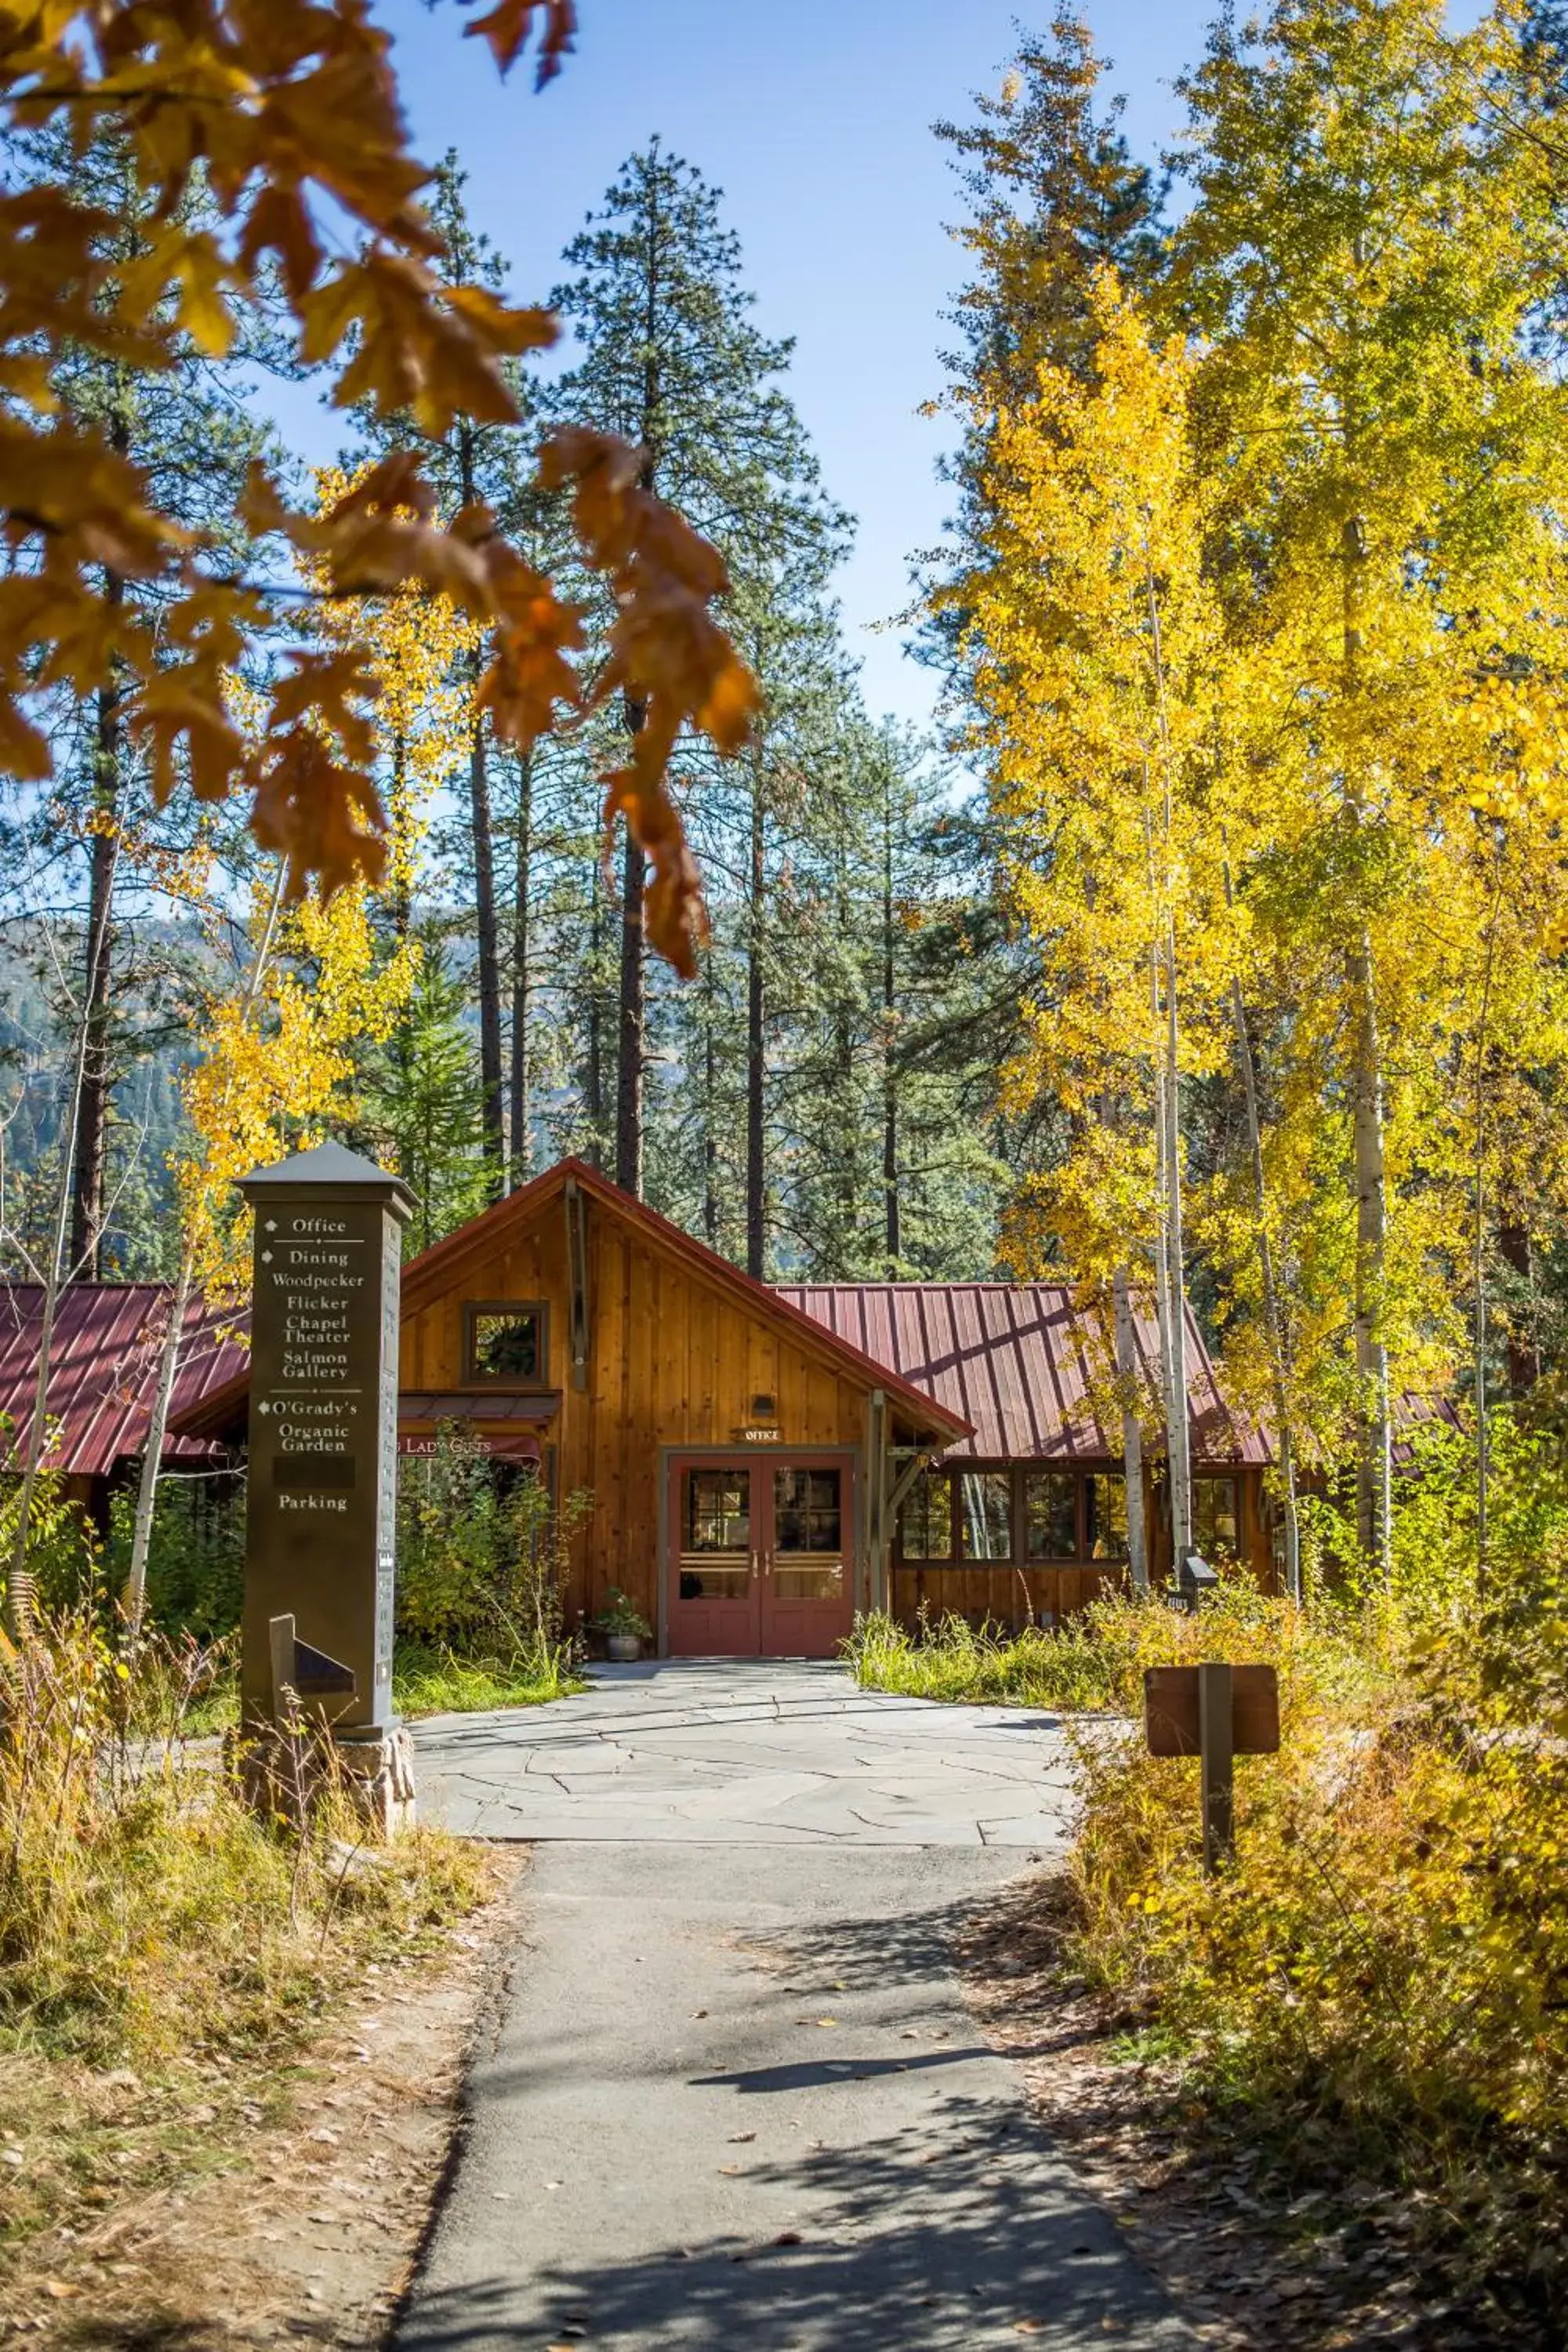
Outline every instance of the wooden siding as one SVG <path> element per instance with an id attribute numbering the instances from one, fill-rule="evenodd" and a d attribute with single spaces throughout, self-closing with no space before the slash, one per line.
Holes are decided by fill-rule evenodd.
<path id="1" fill-rule="evenodd" d="M 568 1359 L 569 1286 L 565 1207 L 559 1195 L 542 1202 L 536 1219 L 497 1234 L 494 1249 L 466 1254 L 442 1291 L 405 1307 L 399 1381 L 405 1390 L 456 1391 L 477 1386 L 463 1380 L 463 1307 L 465 1300 L 544 1300 L 550 1310 L 545 1387 L 561 1392 L 557 1415 L 547 1434 L 554 1447 L 558 1496 L 586 1490 L 592 1507 L 573 1544 L 571 1581 L 563 1597 L 568 1624 L 602 1608 L 612 1584 L 624 1589 L 653 1626 L 658 1625 L 659 1496 L 664 1448 L 730 1447 L 736 1430 L 752 1424 L 753 1395 L 775 1396 L 780 1448 L 862 1448 L 869 1386 L 842 1373 L 665 1251 L 645 1233 L 589 1200 L 587 1209 L 589 1359 L 585 1391 L 572 1388 Z"/>

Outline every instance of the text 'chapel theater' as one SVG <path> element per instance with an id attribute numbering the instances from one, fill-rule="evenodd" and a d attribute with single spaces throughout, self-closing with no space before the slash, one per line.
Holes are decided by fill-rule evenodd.
<path id="1" fill-rule="evenodd" d="M 618 1585 L 647 1615 L 661 1654 L 831 1655 L 860 1607 L 885 1605 L 910 1622 L 921 1606 L 1015 1623 L 1070 1613 L 1121 1571 L 1126 1520 L 1119 1428 L 1102 1426 L 1092 1392 L 1106 1362 L 1105 1334 L 1059 1285 L 898 1284 L 770 1287 L 752 1280 L 583 1163 L 558 1165 L 406 1265 L 403 1276 L 398 1418 L 400 1453 L 428 1450 L 441 1423 L 455 1423 L 486 1453 L 536 1465 L 556 1498 L 586 1491 L 592 1503 L 574 1538 L 565 1622 L 595 1612 Z M 1197 1329 L 1188 1323 L 1198 1545 L 1271 1569 L 1262 1486 L 1268 1443 L 1226 1410 Z M 171 1450 L 214 1460 L 244 1444 L 250 1370 L 243 1349 L 195 1336 L 172 1418 Z M 71 1455 L 70 1429 L 90 1426 L 93 1379 L 152 1392 L 129 1359 L 97 1363 L 89 1330 L 60 1372 L 61 1469 L 112 1477 L 100 1441 L 90 1465 Z M 1150 1485 L 1154 1575 L 1169 1573 L 1163 1486 Z M 1158 1382 L 1155 1333 L 1135 1332 L 1152 1414 Z M 121 1466 L 138 1448 L 134 1411 L 118 1421 Z M 0 1406 L 5 1400 L 7 1331 L 0 1331 Z"/>

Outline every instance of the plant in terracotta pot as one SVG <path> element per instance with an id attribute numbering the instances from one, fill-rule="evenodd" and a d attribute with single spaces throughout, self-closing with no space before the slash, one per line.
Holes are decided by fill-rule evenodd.
<path id="1" fill-rule="evenodd" d="M 642 1643 L 650 1637 L 651 1629 L 628 1595 L 619 1586 L 611 1586 L 604 1607 L 594 1620 L 595 1627 L 606 1636 L 606 1654 L 612 1662 L 633 1663 L 639 1657 Z"/>

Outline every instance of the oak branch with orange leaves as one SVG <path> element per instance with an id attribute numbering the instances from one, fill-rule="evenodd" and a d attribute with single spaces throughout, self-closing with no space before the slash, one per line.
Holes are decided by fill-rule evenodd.
<path id="1" fill-rule="evenodd" d="M 257 841 L 287 858 L 292 891 L 382 873 L 387 824 L 373 774 L 374 668 L 351 647 L 296 650 L 282 667 L 258 740 L 243 739 L 227 709 L 226 684 L 280 589 L 219 572 L 205 544 L 160 509 L 147 477 L 92 425 L 59 413 L 50 385 L 62 351 L 85 346 L 138 369 L 173 368 L 180 334 L 216 357 L 230 348 L 237 306 L 277 276 L 305 363 L 335 367 L 333 396 L 442 436 L 462 415 L 490 425 L 519 421 L 503 362 L 555 339 L 554 319 L 439 276 L 443 246 L 417 199 L 429 175 L 409 150 L 386 34 L 356 0 L 0 0 L 0 110 L 16 129 L 115 121 L 157 209 L 155 234 L 130 267 L 104 259 L 115 221 L 76 199 L 67 179 L 0 194 L 0 500 L 11 562 L 0 583 L 0 772 L 39 782 L 52 771 L 37 698 L 62 688 L 84 697 L 112 685 L 127 730 L 145 745 L 161 798 L 183 771 L 204 801 L 249 792 Z M 640 483 L 641 453 L 612 436 L 576 428 L 550 435 L 538 455 L 541 487 L 567 491 L 586 562 L 605 577 L 618 608 L 607 661 L 589 682 L 570 659 L 584 642 L 578 615 L 475 502 L 441 525 L 414 454 L 387 457 L 323 515 L 295 512 L 263 469 L 253 469 L 242 508 L 247 527 L 288 550 L 310 593 L 342 599 L 414 586 L 447 600 L 487 631 L 489 656 L 479 696 L 498 737 L 523 747 L 617 694 L 644 716 L 624 766 L 606 778 L 606 822 L 623 814 L 653 866 L 647 924 L 651 944 L 689 975 L 703 922 L 700 881 L 666 781 L 669 758 L 683 726 L 733 754 L 748 738 L 758 688 L 712 613 L 729 583 L 719 552 Z M 504 75 L 537 34 L 537 86 L 555 74 L 576 30 L 572 0 L 505 0 L 464 29 L 487 40 Z M 358 224 L 358 250 L 329 259 L 319 229 L 323 206 Z M 198 173 L 229 235 L 194 223 L 181 199 Z M 119 593 L 128 579 L 161 583 L 156 642 L 147 606 Z"/>

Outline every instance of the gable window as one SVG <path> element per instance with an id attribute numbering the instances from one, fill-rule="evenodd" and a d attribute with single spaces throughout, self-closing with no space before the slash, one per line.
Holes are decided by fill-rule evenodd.
<path id="1" fill-rule="evenodd" d="M 952 1486 L 947 1472 L 921 1473 L 914 1482 L 899 1513 L 901 1555 L 907 1561 L 948 1561 L 952 1555 Z"/>
<path id="2" fill-rule="evenodd" d="M 471 1303 L 465 1307 L 465 1380 L 471 1383 L 527 1390 L 542 1389 L 547 1385 L 547 1307 L 542 1302 L 534 1301 Z"/>
<path id="3" fill-rule="evenodd" d="M 1012 1477 L 1009 1472 L 964 1472 L 959 1477 L 963 1558 L 972 1560 L 1010 1562 L 1013 1556 L 1012 1528 Z"/>
<path id="4" fill-rule="evenodd" d="M 1026 1554 L 1030 1561 L 1072 1561 L 1079 1557 L 1078 1519 L 1078 1476 L 1070 1471 L 1025 1475 L 1024 1483 Z"/>

